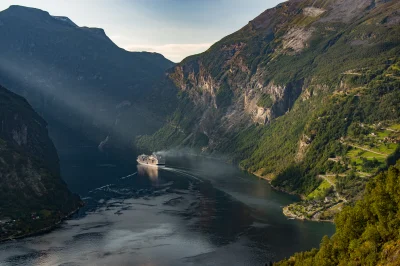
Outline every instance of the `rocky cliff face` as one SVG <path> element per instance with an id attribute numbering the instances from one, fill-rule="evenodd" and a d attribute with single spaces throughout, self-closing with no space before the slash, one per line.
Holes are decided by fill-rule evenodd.
<path id="1" fill-rule="evenodd" d="M 317 1 L 313 0 L 291 0 L 265 11 L 238 31 L 222 39 L 202 54 L 188 57 L 167 73 L 178 91 L 179 106 L 168 124 L 155 135 L 140 138 L 138 143 L 157 143 L 159 148 L 172 145 L 187 145 L 209 152 L 223 152 L 228 154 L 244 168 L 265 176 L 275 176 L 294 166 L 301 174 L 293 175 L 295 186 L 302 186 L 299 176 L 309 175 L 309 180 L 313 180 L 309 171 L 322 167 L 324 158 L 318 158 L 316 153 L 333 146 L 332 141 L 344 135 L 348 126 L 355 119 L 367 120 L 375 115 L 370 110 L 354 111 L 362 106 L 370 106 L 371 102 L 382 105 L 388 95 L 396 91 L 398 72 L 394 73 L 389 69 L 397 68 L 400 43 L 399 11 L 400 3 L 396 1 L 384 1 L 364 0 L 360 1 L 344 0 Z M 360 102 L 352 102 L 354 113 L 349 113 L 342 131 L 333 133 L 326 129 L 316 130 L 318 124 L 324 124 L 321 113 L 330 113 L 329 117 L 340 117 L 332 110 L 326 111 L 338 100 L 339 94 L 345 97 L 359 97 Z M 397 119 L 398 113 L 394 112 L 384 118 Z M 318 182 L 310 181 L 307 186 L 312 187 Z M 380 87 L 386 86 L 391 89 L 384 90 Z"/>
<path id="2" fill-rule="evenodd" d="M 57 221 L 76 209 L 80 203 L 79 197 L 71 193 L 60 177 L 59 162 L 56 150 L 48 135 L 46 122 L 33 110 L 26 100 L 0 86 L 0 195 L 0 221 L 9 218 L 16 221 L 0 227 L 0 238 L 30 233 L 48 226 Z M 32 213 L 39 217 L 43 214 L 37 224 L 33 224 Z"/>
<path id="3" fill-rule="evenodd" d="M 0 117 L 1 124 L 0 133 L 2 140 L 17 148 L 38 158 L 47 164 L 48 168 L 52 169 L 52 173 L 59 174 L 59 163 L 56 150 L 51 140 L 49 139 L 47 129 L 47 123 L 38 115 L 32 110 L 28 102 L 24 99 L 8 91 L 4 88 L 0 86 L 1 90 L 2 102 Z"/>
<path id="4" fill-rule="evenodd" d="M 248 126 L 254 123 L 263 125 L 268 124 L 276 118 L 289 112 L 304 89 L 305 84 L 310 85 L 312 77 L 290 72 L 287 68 L 295 67 L 300 72 L 300 66 L 280 65 L 278 61 L 301 56 L 304 50 L 310 48 L 311 41 L 319 36 L 329 34 L 326 23 L 321 22 L 333 20 L 330 16 L 325 17 L 328 9 L 336 10 L 347 3 L 335 1 L 322 2 L 314 1 L 289 1 L 263 13 L 237 32 L 223 39 L 214 45 L 206 52 L 200 55 L 187 58 L 170 72 L 169 76 L 180 90 L 187 94 L 196 106 L 202 106 L 203 114 L 198 127 L 209 136 L 215 135 L 212 139 L 212 143 L 216 143 L 221 136 L 231 132 L 235 129 Z M 210 117 L 204 117 L 211 109 L 216 110 L 215 123 L 220 124 L 223 120 L 224 128 L 218 127 L 218 133 L 215 132 L 215 126 L 205 129 L 201 122 L 206 120 L 209 125 Z M 340 30 L 334 29 L 335 34 Z M 352 14 L 355 18 L 357 13 Z"/>

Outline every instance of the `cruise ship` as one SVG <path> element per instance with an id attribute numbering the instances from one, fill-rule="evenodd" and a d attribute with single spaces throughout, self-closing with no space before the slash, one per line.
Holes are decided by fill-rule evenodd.
<path id="1" fill-rule="evenodd" d="M 143 154 L 138 156 L 137 158 L 137 162 L 140 164 L 145 165 L 159 167 L 164 167 L 165 165 L 165 159 L 160 155 L 156 155 L 158 154 L 154 153 L 151 155 L 147 155 Z"/>

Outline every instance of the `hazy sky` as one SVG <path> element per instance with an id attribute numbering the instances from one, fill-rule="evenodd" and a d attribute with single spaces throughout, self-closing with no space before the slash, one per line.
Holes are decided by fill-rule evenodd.
<path id="1" fill-rule="evenodd" d="M 103 28 L 108 36 L 120 47 L 133 51 L 153 51 L 161 53 L 172 61 L 178 62 L 186 56 L 204 51 L 213 43 L 225 36 L 239 29 L 266 9 L 275 6 L 284 0 L 67 0 L 0 0 L 0 11 L 11 5 L 20 5 L 39 8 L 48 11 L 51 15 L 66 16 L 80 26 L 98 27 Z"/>

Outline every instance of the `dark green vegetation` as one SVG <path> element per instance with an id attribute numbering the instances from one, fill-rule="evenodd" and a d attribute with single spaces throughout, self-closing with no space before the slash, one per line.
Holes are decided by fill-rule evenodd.
<path id="1" fill-rule="evenodd" d="M 219 41 L 204 53 L 186 58 L 168 74 L 179 91 L 178 107 L 170 117 L 167 124 L 154 135 L 141 137 L 137 142 L 142 147 L 154 150 L 174 146 L 189 146 L 198 150 L 228 154 L 232 162 L 237 163 L 244 169 L 270 179 L 275 187 L 307 196 L 320 186 L 323 180 L 319 175 L 339 175 L 340 188 L 343 193 L 351 197 L 357 197 L 359 190 L 355 186 L 365 184 L 371 174 L 393 163 L 398 143 L 394 138 L 369 140 L 368 134 L 363 133 L 361 139 L 354 130 L 357 125 L 364 124 L 374 128 L 376 134 L 385 132 L 377 125 L 397 125 L 400 121 L 400 59 L 400 27 L 398 23 L 400 5 L 399 1 L 383 1 L 377 2 L 369 0 L 353 1 L 300 1 L 292 0 L 266 11 L 243 28 Z M 370 154 L 365 150 L 353 156 L 357 142 L 367 148 L 374 144 L 382 155 Z M 207 135 L 207 140 L 197 141 L 198 135 Z M 351 178 L 352 170 L 355 178 Z"/>
<path id="2" fill-rule="evenodd" d="M 47 12 L 37 9 L 18 6 L 12 6 L 0 13 L 0 34 L 2 38 L 0 45 L 0 83 L 12 91 L 25 97 L 36 111 L 43 116 L 48 123 L 57 148 L 86 145 L 96 146 L 108 136 L 108 141 L 102 145 L 103 151 L 108 147 L 128 147 L 135 135 L 152 133 L 163 124 L 165 110 L 173 109 L 168 101 L 163 106 L 154 103 L 153 96 L 156 92 L 161 98 L 165 98 L 165 92 L 152 91 L 153 83 L 163 77 L 165 70 L 175 65 L 160 54 L 143 52 L 130 52 L 116 46 L 106 35 L 102 29 L 77 26 L 67 18 L 53 17 Z M 64 141 L 58 141 L 59 137 L 65 137 L 70 136 L 66 145 Z"/>
<path id="3" fill-rule="evenodd" d="M 339 173 L 341 169 L 333 169 L 338 165 L 327 159 L 340 156 L 343 157 L 347 154 L 349 147 L 345 145 L 348 141 L 340 142 L 340 139 L 346 137 L 348 133 L 348 126 L 360 123 L 378 123 L 384 121 L 398 121 L 400 114 L 400 92 L 394 88 L 383 97 L 377 95 L 375 90 L 367 88 L 362 95 L 357 96 L 353 94 L 344 95 L 340 94 L 331 97 L 330 102 L 325 106 L 321 112 L 314 112 L 314 116 L 306 126 L 304 131 L 312 140 L 307 148 L 307 152 L 303 161 L 296 164 L 298 168 L 298 172 L 301 173 L 301 178 L 293 179 L 290 172 L 282 171 L 272 183 L 276 185 L 284 185 L 287 190 L 293 190 L 303 194 L 309 192 L 315 187 L 311 181 L 314 176 L 328 172 L 335 172 Z M 371 170 L 364 167 L 359 171 L 368 172 Z M 368 161 L 369 165 L 374 164 L 374 159 Z"/>
<path id="4" fill-rule="evenodd" d="M 48 135 L 45 122 L 31 107 L 26 100 L 0 86 L 0 216 L 0 240 L 12 236 L 14 237 L 36 232 L 42 229 L 52 226 L 78 208 L 81 202 L 78 196 L 71 193 L 60 177 L 58 157 L 54 146 Z"/>
<path id="5" fill-rule="evenodd" d="M 271 180 L 273 186 L 283 190 L 303 195 L 305 202 L 287 207 L 293 216 L 308 219 L 332 219 L 339 210 L 361 198 L 365 185 L 372 176 L 394 164 L 399 157 L 400 91 L 400 25 L 400 1 L 346 0 L 292 0 L 264 12 L 243 28 L 219 41 L 204 53 L 189 57 L 167 72 L 168 77 L 160 81 L 164 70 L 173 65 L 159 55 L 144 53 L 130 53 L 115 46 L 101 30 L 84 28 L 60 20 L 38 10 L 14 7 L 0 13 L 2 41 L 0 45 L 0 80 L 19 93 L 27 96 L 32 105 L 49 119 L 50 126 L 65 134 L 64 128 L 92 140 L 96 145 L 103 140 L 102 148 L 117 140 L 130 143 L 136 134 L 150 134 L 137 137 L 135 143 L 142 150 L 155 151 L 171 147 L 190 147 L 202 152 L 223 153 L 244 169 Z M 168 121 L 162 126 L 165 116 Z"/>
<path id="6" fill-rule="evenodd" d="M 335 220 L 336 228 L 336 232 L 330 239 L 324 236 L 319 249 L 314 249 L 310 251 L 296 254 L 287 260 L 274 264 L 277 265 L 290 265 L 294 266 L 309 265 L 319 265 L 323 266 L 336 265 L 384 265 L 389 266 L 400 265 L 400 259 L 398 255 L 400 251 L 400 239 L 399 235 L 400 225 L 400 160 L 396 166 L 391 166 L 388 171 L 382 172 L 375 177 L 367 184 L 363 199 L 359 201 L 353 207 L 345 207 Z"/>
<path id="7" fill-rule="evenodd" d="M 167 124 L 154 135 L 141 137 L 137 141 L 145 148 L 150 142 L 152 150 L 173 146 L 188 146 L 203 151 L 229 154 L 232 162 L 237 163 L 244 169 L 270 180 L 274 187 L 303 196 L 304 201 L 284 207 L 284 214 L 300 219 L 333 220 L 336 215 L 337 234 L 330 239 L 324 237 L 320 249 L 295 255 L 280 265 L 400 265 L 398 257 L 400 248 L 398 211 L 400 198 L 398 189 L 400 165 L 392 167 L 400 157 L 400 28 L 400 1 L 345 0 L 311 1 L 292 0 L 266 11 L 237 32 L 224 38 L 202 54 L 187 58 L 171 71 L 169 77 L 178 89 L 182 100 Z M 200 133 L 209 137 L 207 142 L 194 141 Z M 223 84 L 225 98 L 220 97 Z"/>

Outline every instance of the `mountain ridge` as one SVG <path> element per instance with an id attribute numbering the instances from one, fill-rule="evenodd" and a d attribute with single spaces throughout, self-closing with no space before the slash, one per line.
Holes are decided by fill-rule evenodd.
<path id="1" fill-rule="evenodd" d="M 0 82 L 14 92 L 25 97 L 39 114 L 44 117 L 52 129 L 50 134 L 62 135 L 66 129 L 80 140 L 86 138 L 87 145 L 98 145 L 109 136 L 108 148 L 126 147 L 136 134 L 153 132 L 163 122 L 164 114 L 153 105 L 148 105 L 142 99 L 149 96 L 152 92 L 153 83 L 164 76 L 164 71 L 175 64 L 160 54 L 143 52 L 129 52 L 119 47 L 108 38 L 103 29 L 73 26 L 68 18 L 55 18 L 45 11 L 19 6 L 13 6 L 0 12 L 0 33 L 3 37 L 0 47 Z M 138 119 L 147 123 L 142 127 L 135 126 Z M 58 140 L 55 145 L 63 145 Z M 128 119 L 128 112 L 133 119 Z M 120 108 L 124 102 L 128 104 Z M 126 118 L 122 122 L 121 117 Z"/>
<path id="2" fill-rule="evenodd" d="M 391 230 L 385 228 L 386 214 L 374 212 L 383 199 L 394 199 L 388 206 L 395 206 L 396 193 L 389 192 L 384 180 L 398 178 L 398 166 L 392 167 L 400 157 L 400 12 L 400 1 L 344 0 L 319 1 L 298 0 L 286 2 L 264 12 L 239 30 L 215 43 L 204 53 L 188 57 L 168 71 L 167 79 L 173 83 L 170 90 L 177 90 L 178 106 L 165 125 L 154 134 L 137 137 L 136 144 L 144 150 L 160 150 L 172 147 L 190 147 L 200 153 L 223 154 L 241 168 L 269 181 L 275 189 L 302 196 L 302 201 L 284 207 L 283 212 L 286 216 L 297 219 L 323 221 L 335 221 L 339 232 L 330 239 L 324 237 L 319 249 L 296 254 L 276 265 L 331 265 L 398 264 L 398 237 L 394 228 L 393 234 L 380 234 Z M 388 216 L 394 217 L 397 209 L 393 208 Z M 379 192 L 370 194 L 375 186 L 379 188 Z M 397 225 L 398 219 L 393 218 L 390 224 Z M 379 194 L 373 203 L 374 194 Z"/>
<path id="3" fill-rule="evenodd" d="M 350 129 L 359 124 L 397 124 L 400 116 L 398 99 L 399 25 L 392 23 L 400 18 L 397 11 L 400 7 L 399 1 L 344 0 L 320 1 L 287 1 L 266 11 L 236 32 L 220 40 L 204 53 L 186 58 L 167 73 L 178 91 L 179 106 L 166 125 L 152 136 L 143 136 L 137 139 L 138 145 L 144 149 L 157 150 L 172 146 L 190 146 L 203 152 L 218 152 L 230 155 L 230 160 L 246 170 L 268 179 L 279 189 L 308 196 L 324 182 L 318 177 L 339 170 L 332 159 L 343 157 L 349 170 L 351 161 L 349 148 L 339 140 L 348 137 Z M 380 157 L 382 167 L 386 167 L 384 163 Z M 370 145 L 382 145 L 377 142 Z"/>

